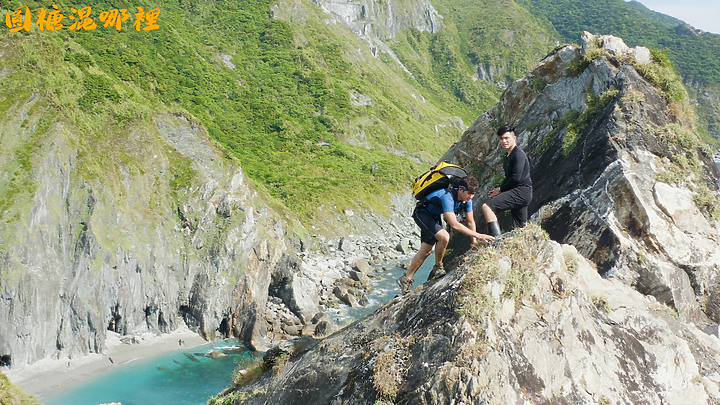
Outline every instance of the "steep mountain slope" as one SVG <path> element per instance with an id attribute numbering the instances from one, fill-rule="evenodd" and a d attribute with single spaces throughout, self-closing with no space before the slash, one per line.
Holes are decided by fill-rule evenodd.
<path id="1" fill-rule="evenodd" d="M 7 175 L 4 179 L 0 277 L 2 298 L 0 348 L 18 367 L 47 357 L 76 356 L 102 350 L 108 329 L 125 335 L 141 331 L 170 332 L 184 322 L 208 338 L 240 332 L 249 318 L 241 315 L 266 298 L 267 268 L 277 261 L 291 239 L 285 231 L 288 223 L 260 197 L 237 164 L 223 157 L 202 128 L 182 113 L 158 110 L 148 112 L 140 96 L 114 104 L 95 105 L 102 113 L 87 116 L 76 110 L 65 110 L 41 82 L 59 80 L 72 84 L 72 70 L 61 66 L 62 52 L 49 60 L 35 59 L 36 76 L 10 64 L 7 78 L 25 78 L 25 89 L 7 88 L 2 129 L 3 161 Z M 31 47 L 42 52 L 57 49 L 39 39 L 22 38 L 3 56 L 10 59 Z M 131 124 L 117 121 L 122 113 L 132 116 Z M 127 86 L 118 90 L 132 92 Z"/>
<path id="2" fill-rule="evenodd" d="M 618 37 L 587 35 L 583 49 L 567 45 L 550 54 L 528 75 L 509 86 L 495 107 L 479 118 L 444 157 L 472 169 L 490 189 L 491 178 L 502 169 L 501 151 L 494 131 L 501 123 L 517 124 L 521 146 L 531 158 L 534 192 L 532 224 L 489 244 L 474 247 L 458 244 L 451 273 L 383 306 L 372 315 L 321 341 L 299 340 L 267 352 L 261 370 L 269 370 L 258 381 L 217 398 L 215 404 L 258 403 L 402 403 L 425 404 L 478 403 L 501 404 L 526 402 L 582 404 L 613 403 L 716 403 L 720 401 L 718 314 L 716 307 L 720 266 L 720 213 L 717 182 L 720 174 L 690 126 L 692 121 L 669 97 L 660 76 L 678 84 L 680 79 L 645 48 L 628 49 Z M 237 375 L 248 376 L 254 370 L 246 370 Z"/>
<path id="3" fill-rule="evenodd" d="M 184 321 L 207 337 L 234 335 L 253 343 L 267 332 L 265 312 L 273 272 L 301 272 L 292 254 L 327 236 L 334 247 L 341 236 L 382 231 L 395 238 L 407 231 L 383 226 L 397 192 L 405 193 L 408 181 L 457 140 L 469 121 L 494 104 L 501 90 L 554 47 L 554 31 L 538 17 L 545 14 L 511 1 L 334 1 L 268 0 L 199 2 L 166 0 L 152 4 L 124 4 L 130 9 L 160 7 L 160 30 L 136 33 L 128 20 L 121 31 L 101 26 L 91 31 L 3 31 L 0 35 L 0 292 L 3 303 L 0 319 L 11 326 L 0 331 L 0 355 L 10 352 L 17 366 L 49 356 L 74 356 L 101 349 L 107 329 L 125 334 L 146 330 L 164 332 Z M 36 1 L 0 0 L 2 15 L 26 4 L 36 19 L 38 10 L 49 5 Z M 708 97 L 698 93 L 699 106 L 708 116 L 717 109 L 709 86 Z M 96 20 L 106 3 L 91 2 Z M 531 86 L 538 92 L 548 83 L 537 80 Z M 69 6 L 59 5 L 65 15 L 73 14 Z"/>
<path id="4" fill-rule="evenodd" d="M 376 404 L 404 403 L 421 404 L 481 403 L 500 404 L 527 402 L 569 404 L 627 403 L 640 404 L 667 403 L 716 403 L 720 398 L 717 360 L 720 356 L 719 340 L 677 320 L 672 310 L 614 280 L 603 280 L 591 265 L 570 246 L 553 243 L 533 224 L 519 233 L 503 240 L 501 244 L 481 248 L 468 255 L 465 263 L 445 277 L 400 299 L 392 301 L 374 314 L 319 342 L 298 342 L 289 351 L 291 359 L 265 356 L 274 367 L 267 377 L 241 391 L 212 400 L 209 404 L 315 403 Z"/>
<path id="5" fill-rule="evenodd" d="M 551 1 L 543 0 L 521 0 L 517 2 L 528 8 L 534 15 L 547 19 L 548 23 L 553 26 L 559 38 L 566 43 L 577 43 L 583 31 L 622 37 L 631 46 L 642 46 L 666 52 L 683 78 L 699 111 L 700 129 L 709 131 L 705 140 L 720 139 L 720 124 L 717 113 L 720 109 L 720 39 L 720 35 L 698 31 L 686 24 L 674 24 L 672 20 L 662 20 L 656 16 L 649 16 L 637 7 L 620 0 L 605 0 L 589 2 L 574 0 Z"/>
<path id="6" fill-rule="evenodd" d="M 632 1 L 628 1 L 627 5 L 634 9 L 638 11 L 645 16 L 655 21 L 665 24 L 665 25 L 676 26 L 684 24 L 684 22 L 674 17 L 663 14 L 652 10 L 647 7 L 640 2 L 634 0 Z"/>

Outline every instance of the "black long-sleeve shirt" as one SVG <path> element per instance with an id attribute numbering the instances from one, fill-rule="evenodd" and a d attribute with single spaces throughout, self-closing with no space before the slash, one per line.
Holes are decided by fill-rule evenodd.
<path id="1" fill-rule="evenodd" d="M 508 156 L 506 156 L 503 162 L 503 166 L 505 178 L 499 189 L 502 192 L 518 187 L 526 187 L 532 189 L 532 181 L 530 175 L 530 166 L 529 161 L 525 153 L 517 146 L 515 146 Z"/>

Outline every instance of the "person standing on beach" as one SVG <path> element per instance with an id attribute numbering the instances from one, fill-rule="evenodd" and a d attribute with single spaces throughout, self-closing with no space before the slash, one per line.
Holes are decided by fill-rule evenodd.
<path id="1" fill-rule="evenodd" d="M 507 151 L 503 161 L 503 166 L 505 178 L 500 187 L 491 190 L 489 194 L 490 200 L 481 207 L 486 221 L 489 234 L 497 238 L 501 233 L 496 214 L 510 209 L 513 221 L 513 228 L 524 227 L 528 218 L 528 207 L 533 194 L 529 160 L 524 152 L 518 146 L 514 127 L 504 124 L 497 132 L 501 146 Z"/>

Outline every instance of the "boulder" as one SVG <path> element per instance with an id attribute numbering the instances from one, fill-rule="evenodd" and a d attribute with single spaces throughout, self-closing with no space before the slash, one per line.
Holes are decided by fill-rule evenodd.
<path id="1" fill-rule="evenodd" d="M 362 258 L 357 258 L 352 264 L 352 268 L 365 274 L 371 274 L 372 272 L 372 268 L 366 259 Z"/>
<path id="2" fill-rule="evenodd" d="M 336 285 L 333 290 L 333 294 L 340 300 L 340 302 L 351 307 L 358 307 L 359 304 L 356 297 L 346 288 L 342 286 Z"/>
<path id="3" fill-rule="evenodd" d="M 343 252 L 348 253 L 353 253 L 357 251 L 358 249 L 358 245 L 352 240 L 348 238 L 342 238 L 339 243 L 338 245 L 338 249 Z"/>
<path id="4" fill-rule="evenodd" d="M 283 258 L 273 270 L 272 279 L 268 290 L 270 296 L 279 298 L 286 307 L 300 319 L 303 323 L 307 323 L 312 316 L 318 312 L 319 298 L 317 286 L 313 281 L 308 278 L 301 275 L 301 261 L 297 256 L 287 254 Z"/>
<path id="5" fill-rule="evenodd" d="M 321 320 L 315 327 L 314 331 L 314 335 L 320 337 L 329 335 L 333 333 L 338 330 L 337 326 L 335 324 L 332 320 Z"/>
<path id="6" fill-rule="evenodd" d="M 398 244 L 396 248 L 396 250 L 403 254 L 407 255 L 413 253 L 413 249 L 411 245 L 412 242 L 410 238 L 403 238 Z"/>
<path id="7" fill-rule="evenodd" d="M 365 288 L 369 288 L 372 284 L 372 283 L 370 279 L 365 273 L 357 271 L 350 271 L 349 275 L 351 279 L 359 282 Z"/>

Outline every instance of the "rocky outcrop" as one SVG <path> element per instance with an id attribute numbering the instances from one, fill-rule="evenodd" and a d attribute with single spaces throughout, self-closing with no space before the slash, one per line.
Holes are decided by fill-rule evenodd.
<path id="1" fill-rule="evenodd" d="M 535 195 L 531 206 L 532 224 L 486 246 L 473 248 L 456 242 L 447 267 L 454 270 L 438 281 L 426 283 L 407 296 L 395 299 L 366 318 L 322 340 L 303 339 L 276 349 L 264 361 L 273 370 L 253 384 L 225 393 L 229 402 L 246 403 L 449 403 L 720 403 L 720 340 L 717 334 L 717 278 L 720 268 L 720 226 L 717 218 L 718 170 L 692 132 L 692 121 L 667 94 L 661 71 L 644 49 L 630 49 L 618 38 L 587 35 L 584 49 L 566 45 L 547 56 L 528 76 L 512 84 L 495 107 L 479 118 L 442 159 L 459 162 L 488 185 L 477 194 L 478 206 L 502 170 L 502 153 L 494 131 L 501 124 L 515 124 L 521 146 L 530 156 Z"/>
<path id="2" fill-rule="evenodd" d="M 709 154 L 695 139 L 690 118 L 664 96 L 658 87 L 641 74 L 651 77 L 655 65 L 644 48 L 629 49 L 619 38 L 586 34 L 583 49 L 566 46 L 546 57 L 528 76 L 517 81 L 506 91 L 498 104 L 474 123 L 463 137 L 443 158 L 457 161 L 479 174 L 489 190 L 493 175 L 501 173 L 501 151 L 493 130 L 505 122 L 516 126 L 520 145 L 531 160 L 534 196 L 530 211 L 555 241 L 574 245 L 579 252 L 596 264 L 601 274 L 620 279 L 640 291 L 676 308 L 683 320 L 705 326 L 720 322 L 717 307 L 720 230 L 717 219 L 718 171 Z"/>
<path id="3" fill-rule="evenodd" d="M 499 242 L 471 251 L 462 265 L 437 282 L 430 283 L 402 298 L 395 299 L 368 317 L 321 341 L 301 340 L 279 348 L 284 355 L 271 350 L 265 360 L 274 367 L 268 376 L 223 400 L 238 398 L 235 403 L 332 404 L 403 403 L 422 404 L 478 403 L 501 404 L 525 402 L 583 404 L 612 403 L 717 403 L 720 399 L 720 365 L 720 340 L 680 321 L 672 309 L 614 279 L 601 279 L 593 264 L 581 256 L 574 247 L 553 242 L 535 224 Z"/>
<path id="4" fill-rule="evenodd" d="M 426 0 L 375 1 L 371 0 L 311 0 L 328 16 L 327 23 L 344 25 L 357 36 L 367 42 L 370 51 L 374 57 L 378 57 L 382 54 L 389 56 L 408 74 L 413 75 L 403 64 L 392 49 L 388 46 L 387 41 L 395 37 L 398 32 L 412 28 L 422 32 L 436 33 L 442 27 L 442 18 L 430 2 Z M 304 6 L 293 0 L 287 0 L 272 7 L 274 17 L 286 21 L 292 21 L 297 24 L 305 25 L 305 13 Z"/>
<path id="5" fill-rule="evenodd" d="M 412 28 L 422 32 L 434 33 L 440 29 L 441 17 L 431 3 L 425 0 L 382 1 L 362 0 L 313 0 L 321 9 L 331 16 L 338 22 L 347 26 L 358 36 L 370 42 L 377 40 L 381 41 L 393 38 L 399 31 Z"/>

